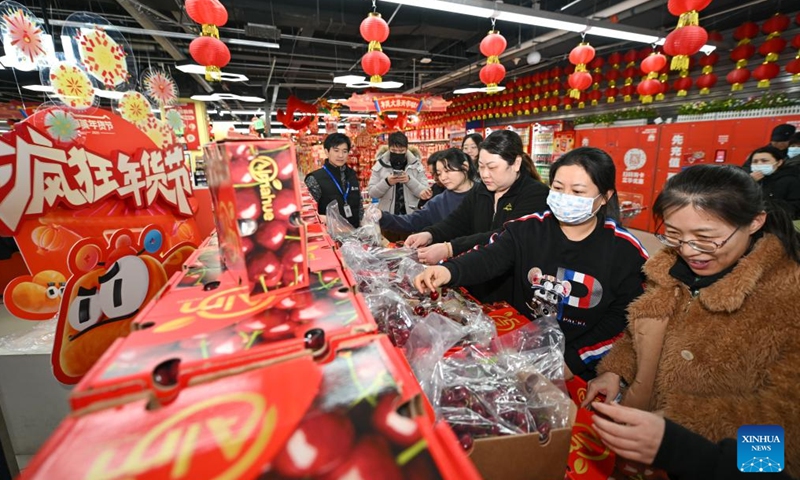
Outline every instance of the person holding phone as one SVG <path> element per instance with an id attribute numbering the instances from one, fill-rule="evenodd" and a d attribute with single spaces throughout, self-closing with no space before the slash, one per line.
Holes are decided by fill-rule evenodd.
<path id="1" fill-rule="evenodd" d="M 381 211 L 385 211 L 397 215 L 411 214 L 417 209 L 420 198 L 430 198 L 431 194 L 424 167 L 421 163 L 420 158 L 411 153 L 408 147 L 408 138 L 401 132 L 395 132 L 389 135 L 388 144 L 388 150 L 379 154 L 372 169 L 368 190 L 370 197 L 379 199 L 378 207 Z"/>

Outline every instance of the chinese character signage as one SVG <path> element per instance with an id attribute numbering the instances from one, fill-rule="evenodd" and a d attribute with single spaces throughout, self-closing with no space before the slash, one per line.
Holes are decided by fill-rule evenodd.
<path id="1" fill-rule="evenodd" d="M 343 103 L 352 111 L 365 112 L 376 112 L 379 114 L 383 112 L 405 112 L 409 113 L 430 112 L 445 112 L 451 102 L 446 101 L 440 96 L 432 96 L 417 94 L 407 94 L 403 95 L 369 92 L 362 94 L 353 94 L 350 99 Z"/>
<path id="2" fill-rule="evenodd" d="M 167 111 L 175 110 L 179 113 L 184 127 L 184 138 L 186 142 L 186 148 L 193 151 L 201 149 L 201 145 L 200 130 L 202 122 L 198 119 L 194 103 L 182 103 L 167 108 Z"/>
<path id="3" fill-rule="evenodd" d="M 57 315 L 65 286 L 69 284 L 71 272 L 67 262 L 72 246 L 84 239 L 106 242 L 117 230 L 126 229 L 137 235 L 151 224 L 164 232 L 164 249 L 168 250 L 182 243 L 197 244 L 201 241 L 193 216 L 192 184 L 181 147 L 171 141 L 169 146 L 160 147 L 145 132 L 111 112 L 101 109 L 73 112 L 53 108 L 39 111 L 0 138 L 0 235 L 14 236 L 31 275 L 12 280 L 4 289 L 4 304 L 15 317 L 31 320 L 47 320 Z"/>

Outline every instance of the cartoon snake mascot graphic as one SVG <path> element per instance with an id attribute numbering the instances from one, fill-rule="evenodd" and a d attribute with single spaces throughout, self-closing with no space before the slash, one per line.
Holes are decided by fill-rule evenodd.
<path id="1" fill-rule="evenodd" d="M 131 231 L 123 230 L 116 232 L 105 246 L 95 239 L 85 239 L 77 243 L 70 252 L 68 262 L 72 276 L 67 282 L 61 301 L 52 360 L 55 375 L 62 383 L 73 384 L 80 380 L 116 339 L 127 336 L 131 329 L 131 322 L 142 308 L 166 285 L 169 277 L 180 269 L 183 263 L 195 249 L 192 244 L 180 244 L 163 253 L 163 232 L 155 226 L 149 226 L 143 230 L 137 241 Z"/>

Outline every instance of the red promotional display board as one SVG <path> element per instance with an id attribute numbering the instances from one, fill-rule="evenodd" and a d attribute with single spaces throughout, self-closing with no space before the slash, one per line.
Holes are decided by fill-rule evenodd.
<path id="1" fill-rule="evenodd" d="M 184 126 L 184 138 L 186 142 L 186 148 L 189 150 L 200 150 L 201 146 L 200 139 L 200 125 L 203 123 L 198 120 L 194 103 L 181 103 L 167 108 L 166 109 L 167 111 L 172 110 L 178 111 Z"/>
<path id="2" fill-rule="evenodd" d="M 621 209 L 631 213 L 642 209 L 640 213 L 623 222 L 627 227 L 649 231 L 652 226 L 650 209 L 654 199 L 653 195 L 659 140 L 659 128 L 653 125 L 648 126 L 604 128 L 577 131 L 577 145 L 596 147 L 608 152 L 614 161 L 617 172 L 616 181 Z"/>

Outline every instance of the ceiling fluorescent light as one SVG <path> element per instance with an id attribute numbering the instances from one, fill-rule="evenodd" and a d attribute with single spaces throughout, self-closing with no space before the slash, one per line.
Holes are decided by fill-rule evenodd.
<path id="1" fill-rule="evenodd" d="M 338 84 L 344 84 L 346 85 L 358 83 L 362 83 L 366 80 L 366 76 L 361 75 L 346 74 L 344 75 L 337 76 L 333 78 L 333 83 Z"/>
<path id="2" fill-rule="evenodd" d="M 52 86 L 49 86 L 37 84 L 33 84 L 31 85 L 26 85 L 22 86 L 22 88 L 28 90 L 38 92 L 45 92 L 49 93 L 54 91 L 53 90 Z"/>
<path id="3" fill-rule="evenodd" d="M 540 27 L 576 32 L 583 32 L 586 28 L 585 24 L 569 22 L 542 17 L 502 11 L 497 13 L 496 19 L 514 23 L 523 24 Z"/>
<path id="4" fill-rule="evenodd" d="M 627 31 L 595 26 L 590 26 L 586 31 L 586 35 L 592 35 L 613 38 L 635 42 L 651 44 L 657 41 L 660 37 L 653 35 L 641 34 Z"/>
<path id="5" fill-rule="evenodd" d="M 205 67 L 195 64 L 177 64 L 175 68 L 183 73 L 205 75 Z M 227 82 L 245 82 L 250 79 L 245 75 L 226 72 L 221 72 L 221 80 Z"/>
<path id="6" fill-rule="evenodd" d="M 234 45 L 249 46 L 253 47 L 270 48 L 280 48 L 279 43 L 258 41 L 230 38 L 225 40 L 226 43 Z"/>
<path id="7" fill-rule="evenodd" d="M 478 6 L 468 5 L 442 0 L 384 0 L 390 3 L 392 3 L 436 10 L 452 13 L 457 13 L 485 18 L 492 17 L 495 13 L 494 8 L 490 8 Z"/>
<path id="8" fill-rule="evenodd" d="M 215 102 L 229 100 L 234 101 L 238 100 L 239 101 L 251 103 L 263 102 L 267 101 L 264 98 L 252 96 L 241 96 L 233 94 L 223 93 L 216 93 L 209 95 L 194 95 L 190 98 L 193 100 L 205 102 Z"/>

